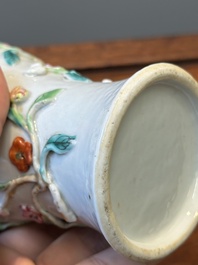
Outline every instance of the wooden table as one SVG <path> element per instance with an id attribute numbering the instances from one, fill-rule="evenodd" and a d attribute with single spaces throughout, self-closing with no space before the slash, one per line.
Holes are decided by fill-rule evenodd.
<path id="1" fill-rule="evenodd" d="M 198 35 L 191 36 L 185 36 L 162 38 L 142 40 L 126 40 L 98 43 L 65 44 L 59 45 L 52 45 L 41 47 L 24 47 L 25 50 L 39 57 L 49 64 L 62 66 L 68 69 L 73 69 L 77 70 L 84 75 L 94 80 L 99 81 L 105 78 L 109 78 L 116 81 L 127 78 L 143 67 L 150 64 L 160 62 L 168 62 L 176 64 L 182 67 L 188 71 L 198 80 Z M 198 265 L 198 229 L 196 229 L 190 238 L 174 253 L 159 264 L 161 265 Z"/>

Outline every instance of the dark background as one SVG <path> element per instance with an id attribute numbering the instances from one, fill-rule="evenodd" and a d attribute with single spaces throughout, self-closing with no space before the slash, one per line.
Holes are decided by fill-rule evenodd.
<path id="1" fill-rule="evenodd" d="M 20 46 L 83 42 L 94 41 L 101 41 L 125 39 L 147 38 L 159 36 L 172 36 L 184 34 L 194 34 L 198 33 L 198 0 L 108 0 L 18 0 L 1 0 L 0 5 L 0 41 Z"/>

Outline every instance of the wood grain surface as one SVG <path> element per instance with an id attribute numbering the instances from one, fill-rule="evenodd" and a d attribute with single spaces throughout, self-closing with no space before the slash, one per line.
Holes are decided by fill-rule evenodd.
<path id="1" fill-rule="evenodd" d="M 168 62 L 176 64 L 187 70 L 190 73 L 198 80 L 198 35 L 192 35 L 190 36 L 181 36 L 141 40 L 124 40 L 99 43 L 90 43 L 70 44 L 52 45 L 40 47 L 22 47 L 27 51 L 37 56 L 46 62 L 55 66 L 59 65 L 69 69 L 75 69 L 84 75 L 94 80 L 100 81 L 105 78 L 109 78 L 115 81 L 127 78 L 143 67 L 150 64 L 160 62 Z M 176 251 L 171 255 L 160 262 L 160 265 L 198 265 L 198 229 L 196 229 L 189 239 Z"/>

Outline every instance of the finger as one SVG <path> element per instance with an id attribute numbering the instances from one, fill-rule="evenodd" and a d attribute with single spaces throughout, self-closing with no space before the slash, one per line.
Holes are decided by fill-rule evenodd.
<path id="1" fill-rule="evenodd" d="M 54 264 L 63 265 L 73 265 L 106 248 L 108 244 L 101 234 L 89 228 L 74 228 L 69 230 L 61 236 L 54 242 L 38 257 L 37 262 L 38 265 L 44 264 L 51 265 L 56 265 Z"/>
<path id="2" fill-rule="evenodd" d="M 9 106 L 9 94 L 7 84 L 2 71 L 0 67 L 0 135 L 6 118 Z"/>
<path id="3" fill-rule="evenodd" d="M 0 244 L 0 264 L 3 265 L 35 265 L 31 260 L 23 256 L 22 256 L 18 253 L 17 252 L 10 249 L 4 246 L 1 246 Z"/>
<path id="4" fill-rule="evenodd" d="M 94 255 L 76 264 L 77 265 L 99 265 L 103 264 L 108 265 L 142 265 L 142 263 L 139 263 L 128 259 L 116 252 L 111 248 L 107 248 L 101 252 Z"/>
<path id="5" fill-rule="evenodd" d="M 0 236 L 0 243 L 5 246 L 13 249 L 25 256 L 33 260 L 35 260 L 41 252 L 59 236 L 62 232 L 63 231 L 53 226 L 42 225 L 30 224 L 32 225 L 27 225 L 10 229 L 1 233 Z"/>

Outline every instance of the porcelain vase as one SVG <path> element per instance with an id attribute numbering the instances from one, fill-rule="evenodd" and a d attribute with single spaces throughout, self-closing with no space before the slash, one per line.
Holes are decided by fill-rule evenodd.
<path id="1" fill-rule="evenodd" d="M 101 232 L 114 249 L 129 258 L 144 261 L 158 260 L 166 256 L 179 247 L 188 237 L 196 226 L 197 222 L 198 190 L 197 186 L 198 152 L 198 84 L 187 72 L 176 66 L 165 63 L 154 64 L 144 68 L 128 79 L 117 82 L 105 81 L 94 82 L 74 71 L 69 71 L 61 67 L 53 67 L 16 47 L 0 43 L 0 65 L 5 75 L 10 92 L 10 107 L 7 121 L 0 140 L 0 226 L 2 230 L 9 227 L 33 221 L 40 223 L 52 223 L 63 228 L 81 225 L 89 226 Z"/>

